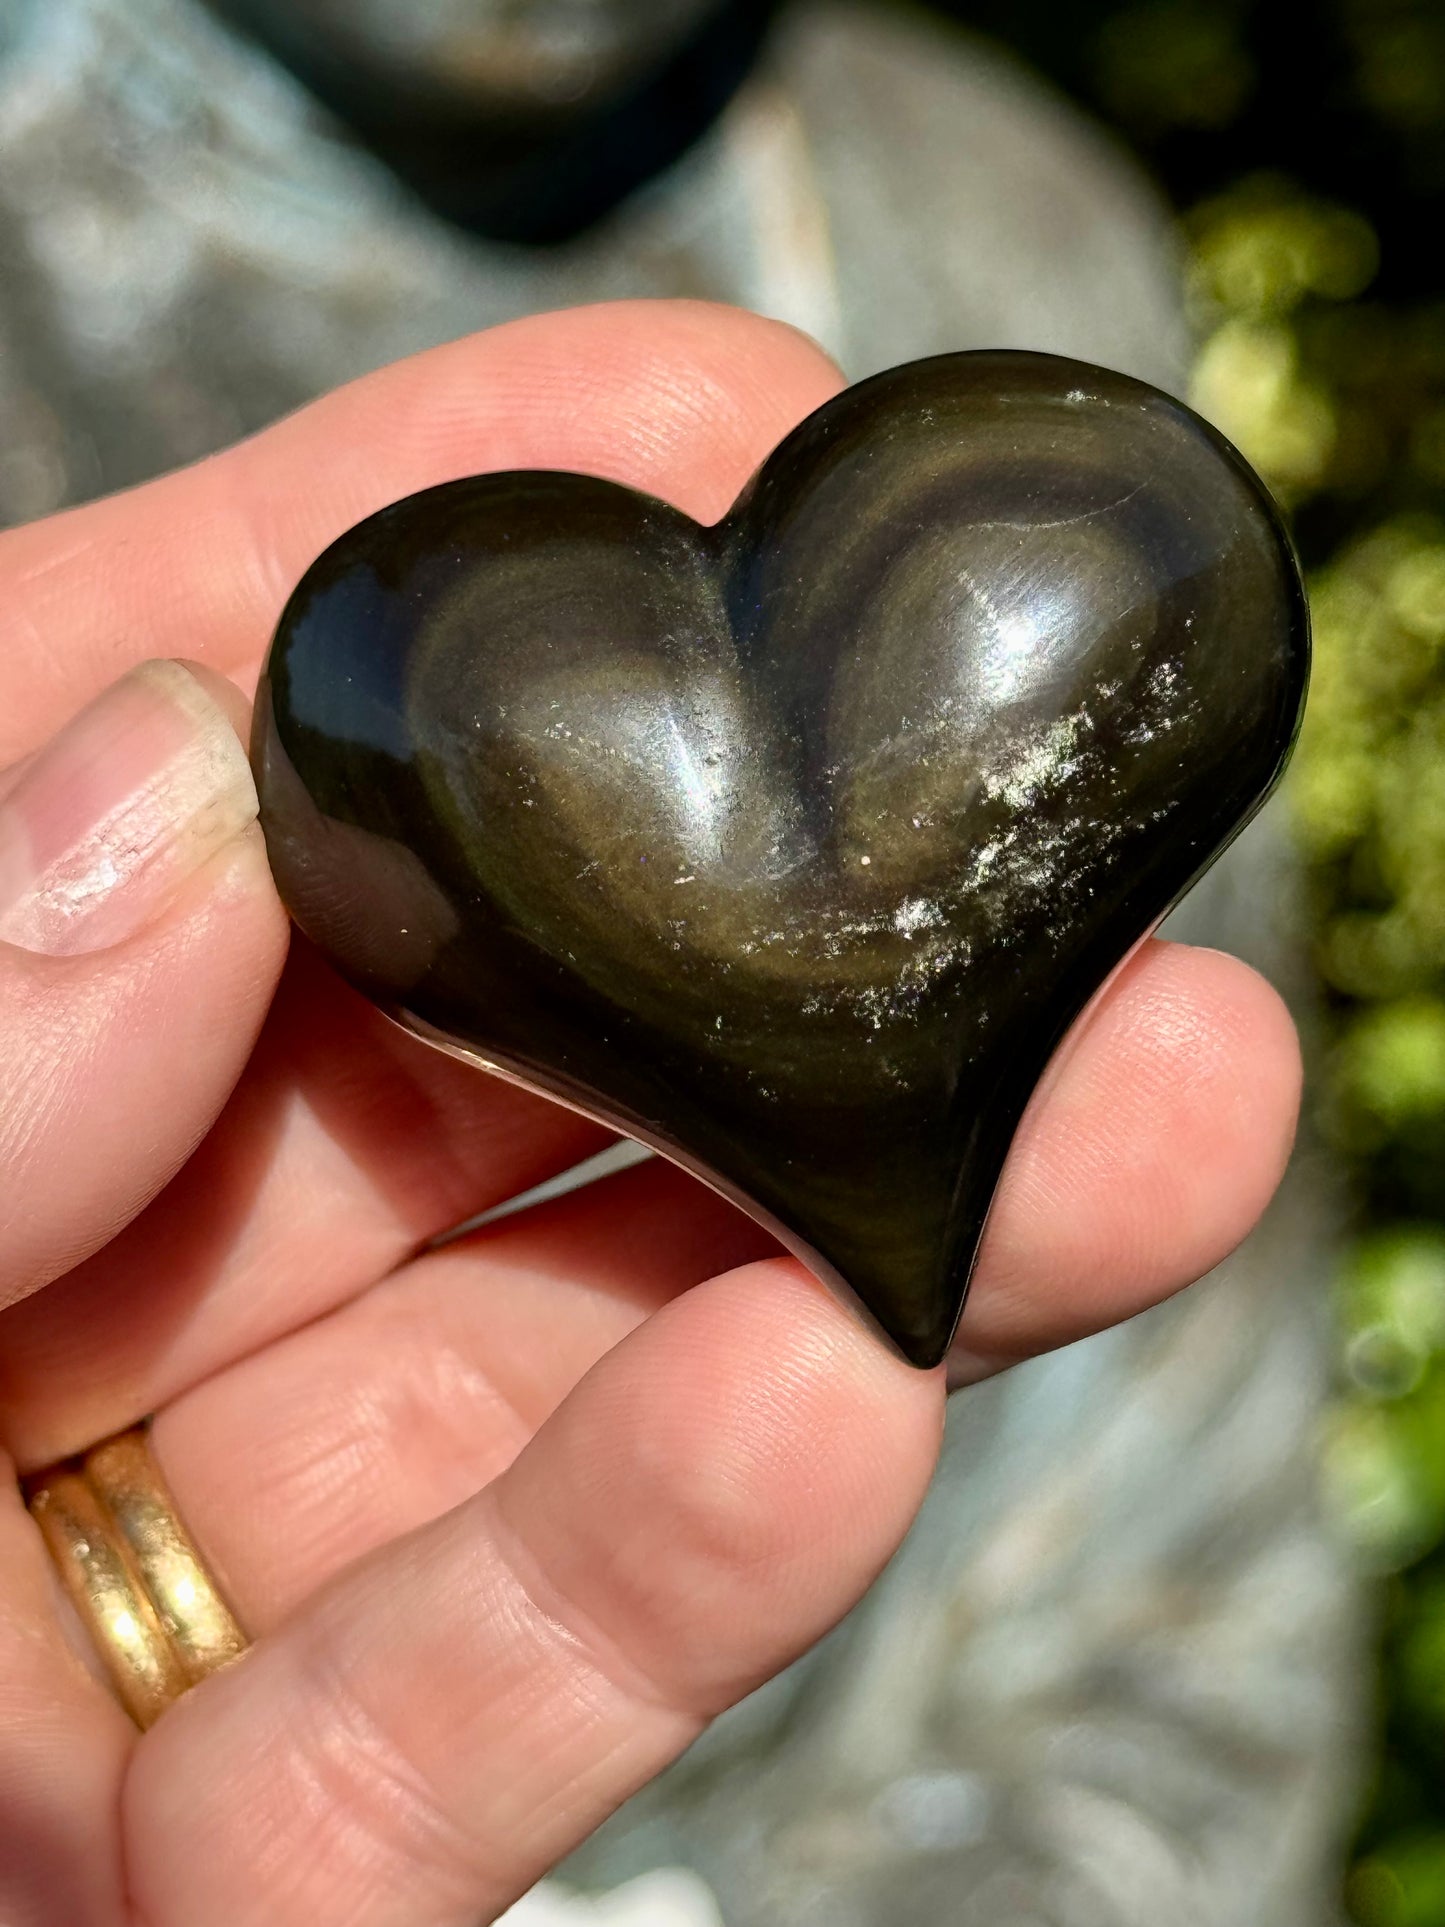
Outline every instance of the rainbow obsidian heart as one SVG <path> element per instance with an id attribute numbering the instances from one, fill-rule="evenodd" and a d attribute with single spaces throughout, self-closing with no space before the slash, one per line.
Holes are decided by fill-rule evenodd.
<path id="1" fill-rule="evenodd" d="M 407 1022 L 658 1147 L 768 1222 L 820 1275 L 850 1287 L 909 1359 L 930 1366 L 947 1350 L 1009 1140 L 1052 1050 L 1092 992 L 1254 812 L 1281 771 L 1297 727 L 1309 664 L 1306 607 L 1288 542 L 1262 485 L 1223 440 L 1176 401 L 1123 376 L 1040 355 L 977 352 L 903 366 L 843 393 L 790 434 L 723 522 L 705 528 L 660 502 L 603 481 L 552 472 L 485 475 L 416 494 L 351 529 L 309 569 L 282 616 L 258 702 L 254 755 L 278 887 L 299 924 L 343 973 Z"/>

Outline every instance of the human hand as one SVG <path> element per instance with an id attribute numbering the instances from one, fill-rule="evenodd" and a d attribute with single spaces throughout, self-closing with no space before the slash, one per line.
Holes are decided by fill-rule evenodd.
<path id="1" fill-rule="evenodd" d="M 5 635 L 0 750 L 0 1350 L 0 1445 L 25 1475 L 155 1412 L 151 1443 L 184 1518 L 256 1643 L 139 1734 L 78 1651 L 41 1540 L 12 1482 L 0 1503 L 0 1913 L 7 1927 L 469 1927 L 503 1909 L 724 1709 L 815 1641 L 862 1593 L 905 1533 L 938 1446 L 944 1375 L 909 1369 L 748 1220 L 675 1168 L 654 1161 L 431 1250 L 436 1236 L 604 1145 L 602 1129 L 428 1050 L 381 1019 L 298 943 L 289 957 L 237 735 L 262 652 L 289 585 L 342 528 L 407 491 L 480 469 L 577 468 L 644 488 L 712 520 L 790 425 L 841 385 L 833 367 L 799 335 L 729 310 L 645 303 L 531 319 L 414 359 L 330 396 L 245 445 L 151 486 L 0 537 Z M 1221 954 L 1148 943 L 1088 1012 L 1030 1108 L 1009 1159 L 953 1367 L 970 1379 L 1128 1316 L 1216 1263 L 1262 1210 L 1287 1157 L 1299 1087 L 1293 1028 L 1271 989 Z M 199 662 L 131 674 L 146 658 Z"/>

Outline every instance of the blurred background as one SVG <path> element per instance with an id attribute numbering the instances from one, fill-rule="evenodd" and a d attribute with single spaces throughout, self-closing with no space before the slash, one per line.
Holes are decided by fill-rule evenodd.
<path id="1" fill-rule="evenodd" d="M 1445 263 L 1445 6 L 1419 0 L 953 0 L 930 7 L 853 0 L 0 0 L 0 521 L 18 522 L 195 457 L 377 362 L 526 310 L 634 292 L 729 298 L 805 325 L 857 376 L 910 355 L 983 344 L 1045 347 L 1126 368 L 1189 396 L 1260 468 L 1290 514 L 1312 588 L 1318 667 L 1288 794 L 1185 909 L 1183 931 L 1252 956 L 1293 996 L 1313 1068 L 1305 1147 L 1281 1205 L 1239 1258 L 1182 1303 L 958 1402 L 938 1491 L 879 1592 L 815 1660 L 747 1707 L 531 1903 L 531 1918 L 702 1927 L 1130 1927 L 1445 1927 Z"/>

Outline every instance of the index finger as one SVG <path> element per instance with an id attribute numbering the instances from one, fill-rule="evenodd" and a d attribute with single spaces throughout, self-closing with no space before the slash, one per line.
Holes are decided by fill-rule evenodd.
<path id="1" fill-rule="evenodd" d="M 309 562 L 351 524 L 406 493 L 474 472 L 553 467 L 593 474 L 654 493 L 705 522 L 723 514 L 749 475 L 784 434 L 843 384 L 837 369 L 809 339 L 782 324 L 703 302 L 632 301 L 527 318 L 413 357 L 337 390 L 246 442 L 154 483 L 0 535 L 5 627 L 0 769 L 39 746 L 72 713 L 135 664 L 149 657 L 182 656 L 205 663 L 250 690 L 284 599 Z"/>

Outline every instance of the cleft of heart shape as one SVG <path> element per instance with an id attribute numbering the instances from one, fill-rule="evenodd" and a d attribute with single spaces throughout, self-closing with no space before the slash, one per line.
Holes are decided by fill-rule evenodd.
<path id="1" fill-rule="evenodd" d="M 800 424 L 713 528 L 619 485 L 564 473 L 507 473 L 456 481 L 400 501 L 347 532 L 310 567 L 281 618 L 258 700 L 254 752 L 272 868 L 295 921 L 345 975 L 416 1030 L 645 1140 L 738 1200 L 831 1283 L 848 1287 L 907 1358 L 930 1367 L 949 1347 L 1003 1160 L 1024 1107 L 1062 1034 L 1110 972 L 1239 830 L 1278 778 L 1296 733 L 1309 669 L 1306 608 L 1290 545 L 1264 487 L 1225 441 L 1177 401 L 1126 377 L 1048 356 L 988 351 L 907 364 L 848 390 Z"/>

